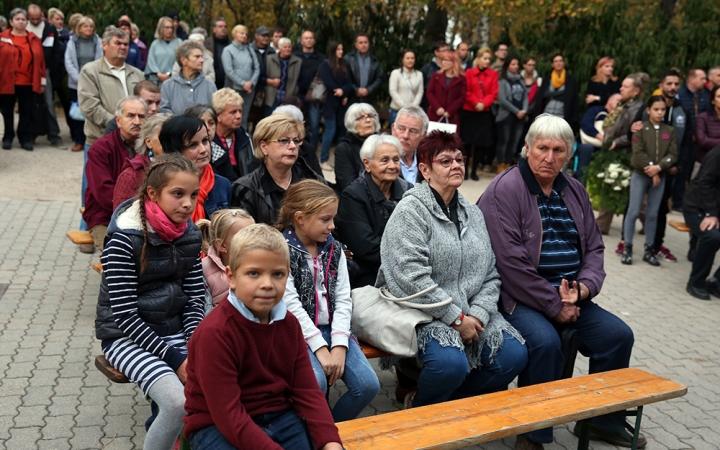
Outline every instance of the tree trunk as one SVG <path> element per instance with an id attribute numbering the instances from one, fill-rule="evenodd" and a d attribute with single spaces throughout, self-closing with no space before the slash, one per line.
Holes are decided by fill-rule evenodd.
<path id="1" fill-rule="evenodd" d="M 430 0 L 427 5 L 428 10 L 426 16 L 425 39 L 426 43 L 433 43 L 437 41 L 441 41 L 446 42 L 446 32 L 448 23 L 447 12 L 445 9 L 439 8 L 435 0 Z"/>
<path id="2" fill-rule="evenodd" d="M 476 29 L 476 35 L 475 44 L 479 47 L 489 47 L 490 43 L 490 20 L 489 16 L 482 14 L 484 15 L 480 15 Z"/>
<path id="3" fill-rule="evenodd" d="M 670 20 L 674 17 L 677 0 L 660 0 L 660 6 L 661 10 L 667 20 Z"/>

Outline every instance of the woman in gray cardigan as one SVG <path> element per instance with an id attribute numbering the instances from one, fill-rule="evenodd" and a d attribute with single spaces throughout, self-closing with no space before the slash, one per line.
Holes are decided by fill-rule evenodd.
<path id="1" fill-rule="evenodd" d="M 500 72 L 499 81 L 499 92 L 498 99 L 499 109 L 496 118 L 498 137 L 496 152 L 498 164 L 497 172 L 500 173 L 511 166 L 515 154 L 519 152 L 519 144 L 523 134 L 528 106 L 528 94 L 523 77 L 519 74 L 520 62 L 518 57 L 511 56 L 506 59 Z"/>
<path id="2" fill-rule="evenodd" d="M 417 389 L 405 397 L 405 407 L 427 405 L 506 389 L 508 385 L 526 365 L 527 353 L 522 336 L 502 317 L 497 308 L 501 281 L 495 266 L 495 259 L 482 213 L 461 196 L 457 189 L 463 182 L 465 169 L 462 143 L 457 135 L 435 131 L 422 140 L 417 150 L 418 168 L 424 180 L 405 193 L 389 220 L 381 240 L 381 265 L 377 282 L 378 286 L 386 285 L 395 297 L 409 296 L 438 283 L 439 287 L 413 301 L 419 303 L 435 303 L 452 297 L 450 305 L 427 310 L 435 319 L 430 323 L 417 328 L 419 352 L 417 357 L 423 362 Z"/>
<path id="3" fill-rule="evenodd" d="M 243 25 L 237 25 L 232 29 L 233 42 L 224 49 L 221 57 L 223 66 L 226 76 L 225 86 L 234 89 L 240 94 L 243 99 L 244 105 L 242 117 L 242 127 L 247 130 L 248 126 L 248 119 L 255 91 L 260 75 L 260 65 L 255 51 L 247 44 L 248 40 L 248 29 Z"/>

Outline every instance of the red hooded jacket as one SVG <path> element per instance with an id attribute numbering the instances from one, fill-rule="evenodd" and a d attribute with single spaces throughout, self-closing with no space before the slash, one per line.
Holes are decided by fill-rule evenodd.
<path id="1" fill-rule="evenodd" d="M 490 112 L 490 108 L 497 98 L 499 90 L 498 79 L 498 74 L 495 70 L 488 68 L 483 71 L 476 67 L 466 70 L 465 74 L 467 83 L 467 92 L 464 104 L 463 109 L 467 111 L 475 111 L 475 105 L 481 102 L 485 107 L 483 111 Z"/>
<path id="2" fill-rule="evenodd" d="M 0 95 L 10 95 L 15 93 L 15 74 L 14 67 L 15 59 L 14 55 L 15 47 L 12 40 L 11 28 L 0 33 Z M 40 38 L 30 31 L 27 35 L 30 42 L 31 51 L 33 56 L 32 71 L 32 88 L 35 93 L 41 93 L 46 81 L 46 67 L 43 48 Z"/>

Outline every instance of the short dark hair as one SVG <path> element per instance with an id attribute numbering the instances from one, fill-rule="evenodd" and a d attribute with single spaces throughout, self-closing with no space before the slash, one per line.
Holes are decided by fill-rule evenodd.
<path id="1" fill-rule="evenodd" d="M 439 51 L 439 50 L 444 47 L 449 47 L 447 43 L 444 41 L 436 41 L 433 45 L 433 51 Z"/>
<path id="2" fill-rule="evenodd" d="M 682 78 L 680 73 L 676 70 L 674 69 L 670 69 L 663 73 L 663 74 L 660 79 L 661 84 L 662 83 L 664 82 L 666 78 L 671 76 L 676 77 L 680 80 Z"/>
<path id="3" fill-rule="evenodd" d="M 203 114 L 210 114 L 213 120 L 217 123 L 217 113 L 211 105 L 205 104 L 195 104 L 195 105 L 188 107 L 184 113 L 184 115 L 188 115 L 202 119 Z"/>
<path id="4" fill-rule="evenodd" d="M 703 69 L 697 68 L 693 68 L 688 71 L 687 78 L 692 78 L 696 77 L 698 72 L 703 71 L 704 73 Z"/>
<path id="5" fill-rule="evenodd" d="M 464 147 L 462 141 L 457 133 L 451 133 L 435 130 L 420 141 L 417 151 L 417 157 L 418 163 L 423 163 L 429 167 L 438 154 L 445 150 L 460 150 L 464 153 Z"/>
<path id="6" fill-rule="evenodd" d="M 219 16 L 221 17 L 217 17 L 213 22 L 213 29 L 216 26 L 219 21 L 227 22 L 226 21 L 224 18 L 225 17 Z"/>
<path id="7" fill-rule="evenodd" d="M 648 99 L 647 104 L 646 103 L 647 108 L 651 108 L 653 104 L 657 102 L 663 102 L 661 103 L 666 104 L 665 102 L 665 98 L 661 95 L 653 95 Z"/>
<path id="8" fill-rule="evenodd" d="M 191 139 L 201 128 L 206 127 L 205 123 L 197 117 L 184 114 L 182 115 L 173 117 L 164 123 L 159 135 L 158 139 L 165 154 L 170 153 L 181 153 L 185 147 L 185 142 Z"/>
<path id="9" fill-rule="evenodd" d="M 281 27 L 275 27 L 271 30 L 271 34 L 280 33 L 284 34 L 283 35 L 283 36 L 286 34 L 285 30 Z"/>
<path id="10" fill-rule="evenodd" d="M 499 50 L 500 48 L 500 46 L 504 45 L 509 48 L 509 46 L 507 42 L 501 41 L 500 43 L 499 41 L 495 47 L 495 51 Z"/>
<path id="11" fill-rule="evenodd" d="M 137 83 L 133 90 L 133 96 L 140 96 L 141 91 L 145 90 L 146 91 L 157 94 L 161 93 L 159 86 L 153 82 L 149 80 L 144 80 Z"/>
<path id="12" fill-rule="evenodd" d="M 364 37 L 368 39 L 369 41 L 369 35 L 365 33 L 357 33 L 355 37 L 354 42 L 357 42 L 357 39 L 361 37 Z"/>

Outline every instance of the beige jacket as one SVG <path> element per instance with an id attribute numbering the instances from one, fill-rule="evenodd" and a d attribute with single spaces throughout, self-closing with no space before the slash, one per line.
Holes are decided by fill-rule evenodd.
<path id="1" fill-rule="evenodd" d="M 136 84 L 145 79 L 143 72 L 129 64 L 125 64 L 125 69 L 127 93 L 123 92 L 121 81 L 111 73 L 105 58 L 104 57 L 87 64 L 81 69 L 79 77 L 77 90 L 79 106 L 83 115 L 86 119 L 84 129 L 87 145 L 91 145 L 98 139 L 104 135 L 105 127 L 114 117 L 115 109 L 118 102 L 132 93 Z"/>
<path id="2" fill-rule="evenodd" d="M 298 92 L 298 82 L 302 61 L 297 55 L 291 55 L 288 62 L 288 72 L 287 76 L 285 97 L 296 96 Z M 266 74 L 267 78 L 281 78 L 281 66 L 278 53 L 268 55 L 266 61 Z M 266 84 L 264 88 L 265 96 L 265 105 L 269 107 L 273 107 L 278 89 L 279 88 Z"/>

